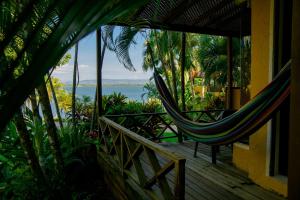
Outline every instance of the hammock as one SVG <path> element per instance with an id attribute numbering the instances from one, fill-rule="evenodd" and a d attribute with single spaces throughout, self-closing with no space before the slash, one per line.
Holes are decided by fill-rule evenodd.
<path id="1" fill-rule="evenodd" d="M 155 83 L 161 98 L 162 102 L 167 112 L 173 120 L 176 126 L 189 138 L 195 141 L 205 143 L 211 145 L 219 145 L 232 143 L 244 137 L 252 134 L 262 126 L 271 118 L 273 113 L 277 111 L 281 104 L 288 96 L 290 92 L 290 67 L 291 61 L 289 61 L 272 81 L 259 93 L 249 102 L 236 112 L 229 116 L 216 122 L 208 123 L 200 123 L 189 120 L 185 115 L 181 113 L 179 108 L 175 102 L 162 78 L 155 69 L 154 75 Z"/>

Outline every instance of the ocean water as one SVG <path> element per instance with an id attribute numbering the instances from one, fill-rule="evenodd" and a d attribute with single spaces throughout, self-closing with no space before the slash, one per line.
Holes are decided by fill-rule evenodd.
<path id="1" fill-rule="evenodd" d="M 120 93 L 128 97 L 128 100 L 144 101 L 143 100 L 141 96 L 141 95 L 146 92 L 143 89 L 143 85 L 104 85 L 102 89 L 103 96 L 104 95 L 109 95 L 115 93 Z M 93 101 L 94 97 L 96 88 L 95 86 L 78 86 L 76 90 L 76 94 L 79 96 L 89 96 Z M 67 91 L 71 93 L 72 91 L 72 87 L 68 85 L 64 87 Z M 147 96 L 145 94 L 144 99 L 145 101 L 147 97 Z"/>

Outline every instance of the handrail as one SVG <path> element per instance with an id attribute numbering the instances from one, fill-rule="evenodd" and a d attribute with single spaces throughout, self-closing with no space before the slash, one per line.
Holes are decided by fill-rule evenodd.
<path id="1" fill-rule="evenodd" d="M 159 145 L 131 131 L 109 119 L 105 117 L 99 117 L 100 130 L 99 139 L 101 150 L 118 164 L 119 169 L 130 178 L 134 180 L 149 196 L 157 196 L 154 198 L 173 199 L 184 199 L 185 187 L 185 159 L 179 155 L 166 149 Z M 162 196 L 158 198 L 154 185 L 157 183 L 161 192 Z"/>
<path id="2" fill-rule="evenodd" d="M 138 134 L 140 134 L 149 139 L 153 141 L 161 141 L 168 138 L 176 138 L 180 136 L 171 118 L 166 118 L 167 114 L 166 112 L 160 112 L 156 113 L 139 113 L 127 114 L 109 115 L 105 115 L 105 117 L 109 118 L 115 121 Z M 186 111 L 182 112 L 188 115 L 188 114 L 192 114 L 197 113 L 197 117 L 193 120 L 200 122 L 210 122 L 218 120 L 219 116 L 225 110 L 221 109 L 216 109 L 212 110 Z M 165 135 L 167 130 L 172 135 Z"/>
<path id="3" fill-rule="evenodd" d="M 142 116 L 159 115 L 167 115 L 167 112 L 158 112 L 154 113 L 138 113 L 122 114 L 114 114 L 112 115 L 108 114 L 104 116 L 108 117 L 119 117 L 136 116 Z M 214 109 L 212 110 L 198 110 L 186 111 L 182 111 L 182 113 L 186 113 L 186 114 L 190 113 L 194 113 L 211 112 L 217 112 L 224 111 L 224 109 Z"/>

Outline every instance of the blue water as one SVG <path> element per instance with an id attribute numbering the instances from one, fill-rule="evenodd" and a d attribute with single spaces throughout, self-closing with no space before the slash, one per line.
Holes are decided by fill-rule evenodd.
<path id="1" fill-rule="evenodd" d="M 141 97 L 141 95 L 146 91 L 143 91 L 143 86 L 141 85 L 112 85 L 106 86 L 104 85 L 102 89 L 103 96 L 104 95 L 109 95 L 114 93 L 119 93 L 119 92 L 129 98 L 127 99 L 130 100 L 143 101 L 143 99 Z M 92 98 L 90 99 L 94 99 L 95 91 L 95 86 L 81 86 L 76 88 L 76 94 L 79 96 L 88 96 Z M 72 87 L 70 86 L 65 86 L 65 89 L 69 92 L 73 91 L 72 90 Z M 144 99 L 144 101 L 147 97 L 145 94 Z"/>

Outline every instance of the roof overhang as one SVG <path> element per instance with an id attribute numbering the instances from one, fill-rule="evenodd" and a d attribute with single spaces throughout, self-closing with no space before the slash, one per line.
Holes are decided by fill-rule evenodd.
<path id="1" fill-rule="evenodd" d="M 237 37 L 251 35 L 251 9 L 247 0 L 150 0 L 146 5 L 137 10 L 129 20 L 130 24 L 134 24 L 137 20 L 143 20 L 147 22 L 147 25 L 143 26 L 146 28 L 171 30 L 175 31 L 186 32 L 215 35 L 229 36 L 233 36 Z"/>

